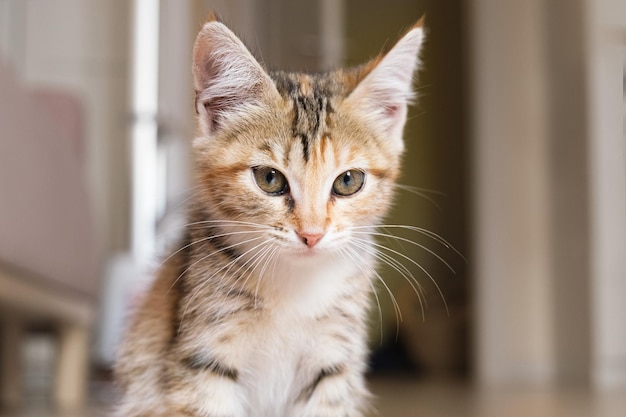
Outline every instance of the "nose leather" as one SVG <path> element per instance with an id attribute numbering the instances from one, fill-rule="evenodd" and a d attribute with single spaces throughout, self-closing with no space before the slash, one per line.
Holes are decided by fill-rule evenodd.
<path id="1" fill-rule="evenodd" d="M 314 233 L 298 232 L 297 234 L 303 242 L 305 244 L 310 248 L 312 248 L 321 240 L 324 235 L 325 234 L 319 233 Z"/>

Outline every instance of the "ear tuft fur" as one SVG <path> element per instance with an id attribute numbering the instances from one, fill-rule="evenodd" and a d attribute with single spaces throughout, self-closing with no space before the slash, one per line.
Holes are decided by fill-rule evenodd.
<path id="1" fill-rule="evenodd" d="M 222 22 L 222 20 L 216 12 L 212 10 L 213 11 L 210 11 L 205 21 L 205 23 L 216 22 Z"/>
<path id="2" fill-rule="evenodd" d="M 426 16 L 424 13 L 413 26 L 412 29 L 417 28 L 423 29 L 426 17 Z"/>

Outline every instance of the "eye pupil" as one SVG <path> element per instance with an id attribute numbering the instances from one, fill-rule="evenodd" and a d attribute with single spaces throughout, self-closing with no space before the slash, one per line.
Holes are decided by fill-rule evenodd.
<path id="1" fill-rule="evenodd" d="M 253 167 L 252 169 L 255 181 L 260 189 L 269 195 L 276 196 L 285 194 L 288 190 L 288 183 L 284 175 L 277 170 L 269 167 Z"/>
<path id="2" fill-rule="evenodd" d="M 350 196 L 357 193 L 362 189 L 365 179 L 365 172 L 358 170 L 349 170 L 337 177 L 333 185 L 333 194 L 340 196 Z"/>

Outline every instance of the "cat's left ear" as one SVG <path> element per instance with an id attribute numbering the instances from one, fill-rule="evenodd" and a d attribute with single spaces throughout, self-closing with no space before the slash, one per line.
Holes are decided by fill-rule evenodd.
<path id="1" fill-rule="evenodd" d="M 374 128 L 379 128 L 382 134 L 390 140 L 390 144 L 400 152 L 403 148 L 402 135 L 407 115 L 407 107 L 414 98 L 413 85 L 413 77 L 419 64 L 418 54 L 421 48 L 424 35 L 422 18 L 386 54 L 373 60 L 361 69 L 367 72 L 346 100 L 352 106 L 370 122 Z"/>

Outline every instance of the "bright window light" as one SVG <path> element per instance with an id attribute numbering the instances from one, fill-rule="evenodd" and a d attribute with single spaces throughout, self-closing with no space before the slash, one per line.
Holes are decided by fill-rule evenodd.
<path id="1" fill-rule="evenodd" d="M 132 225 L 131 248 L 136 261 L 141 265 L 149 261 L 154 253 L 156 236 L 155 230 L 157 211 L 157 132 L 158 78 L 159 20 L 159 0 L 134 0 L 133 28 L 132 109 L 133 116 L 132 139 Z"/>

